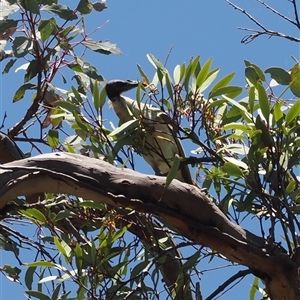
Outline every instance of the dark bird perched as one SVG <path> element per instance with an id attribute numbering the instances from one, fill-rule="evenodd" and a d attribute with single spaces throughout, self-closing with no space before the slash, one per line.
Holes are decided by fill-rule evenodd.
<path id="1" fill-rule="evenodd" d="M 139 137 L 140 141 L 135 142 L 133 145 L 146 161 L 153 169 L 156 175 L 162 175 L 166 176 L 169 172 L 176 154 L 182 157 L 186 157 L 180 141 L 177 137 L 171 120 L 168 115 L 153 106 L 142 103 L 140 105 L 134 100 L 121 95 L 123 93 L 138 86 L 139 82 L 129 80 L 125 81 L 121 80 L 113 80 L 108 82 L 105 88 L 108 97 L 111 101 L 111 104 L 120 121 L 120 125 L 125 123 L 135 118 L 142 117 L 143 128 L 147 131 Z M 178 171 L 176 177 L 176 179 L 186 183 L 193 184 L 189 169 L 187 165 L 182 165 Z"/>

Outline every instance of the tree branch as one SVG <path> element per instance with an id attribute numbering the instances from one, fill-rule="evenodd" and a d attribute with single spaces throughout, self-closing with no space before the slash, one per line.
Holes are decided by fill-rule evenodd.
<path id="1" fill-rule="evenodd" d="M 265 240 L 230 222 L 224 214 L 196 187 L 174 180 L 169 187 L 165 189 L 165 178 L 141 174 L 127 169 L 119 169 L 103 161 L 79 155 L 63 153 L 52 153 L 13 162 L 0 167 L 0 208 L 4 207 L 7 202 L 19 195 L 28 195 L 39 192 L 65 193 L 85 198 L 92 199 L 96 202 L 104 203 L 117 207 L 129 207 L 141 212 L 152 213 L 162 218 L 176 228 L 180 234 L 201 245 L 209 247 L 217 251 L 232 261 L 248 267 L 266 281 L 270 297 L 275 300 L 289 299 L 296 299 L 300 297 L 297 281 L 299 277 L 297 264 L 290 259 L 283 250 L 275 244 L 266 244 Z"/>
<path id="2" fill-rule="evenodd" d="M 256 38 L 262 35 L 267 35 L 271 37 L 275 36 L 278 37 L 284 38 L 295 42 L 300 42 L 300 38 L 299 38 L 292 36 L 276 31 L 271 30 L 266 28 L 263 24 L 256 19 L 245 10 L 228 0 L 225 0 L 227 3 L 244 14 L 254 23 L 263 30 L 258 30 L 240 27 L 237 28 L 246 31 L 253 32 L 253 33 L 244 37 L 241 41 L 243 43 L 249 43 L 255 39 Z M 298 22 L 297 18 L 298 18 L 297 12 L 295 12 L 296 20 L 296 22 L 295 22 L 284 16 L 260 0 L 256 0 L 272 11 L 276 14 L 283 18 L 294 25 L 298 28 L 299 28 Z M 294 7 L 296 7 L 296 5 L 294 2 Z"/>
<path id="3" fill-rule="evenodd" d="M 222 284 L 211 294 L 204 300 L 211 300 L 213 299 L 229 285 L 239 278 L 244 277 L 247 275 L 252 273 L 252 271 L 248 269 L 244 270 L 241 270 L 239 271 L 235 274 L 229 278 Z"/>

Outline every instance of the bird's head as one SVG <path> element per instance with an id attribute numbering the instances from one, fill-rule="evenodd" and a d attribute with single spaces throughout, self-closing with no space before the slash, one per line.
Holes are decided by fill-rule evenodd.
<path id="1" fill-rule="evenodd" d="M 119 98 L 119 97 L 122 93 L 134 88 L 138 86 L 139 82 L 138 81 L 126 80 L 112 80 L 108 82 L 105 87 L 108 98 L 112 101 L 114 101 Z"/>

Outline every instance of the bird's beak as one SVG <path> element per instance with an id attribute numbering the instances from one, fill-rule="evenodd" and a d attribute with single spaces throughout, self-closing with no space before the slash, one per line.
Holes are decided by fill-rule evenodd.
<path id="1" fill-rule="evenodd" d="M 120 94 L 122 93 L 130 90 L 137 87 L 139 83 L 138 81 L 127 80 L 125 81 L 121 81 L 119 87 Z"/>
<path id="2" fill-rule="evenodd" d="M 122 94 L 122 93 L 130 90 L 138 86 L 139 82 L 138 81 L 126 80 L 112 80 L 108 82 L 106 86 L 106 89 L 108 89 L 117 93 Z"/>
<path id="3" fill-rule="evenodd" d="M 115 101 L 121 94 L 138 86 L 139 84 L 139 82 L 138 81 L 126 80 L 112 80 L 108 82 L 105 87 L 107 95 L 110 100 Z"/>

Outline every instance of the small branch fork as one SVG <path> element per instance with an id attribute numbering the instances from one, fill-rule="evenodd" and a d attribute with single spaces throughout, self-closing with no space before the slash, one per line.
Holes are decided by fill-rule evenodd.
<path id="1" fill-rule="evenodd" d="M 238 27 L 238 29 L 250 32 L 253 32 L 250 34 L 245 36 L 241 41 L 241 42 L 246 44 L 251 42 L 258 37 L 264 35 L 271 37 L 275 36 L 290 40 L 296 42 L 300 42 L 300 38 L 299 38 L 283 33 L 266 28 L 264 25 L 251 15 L 244 9 L 240 7 L 228 0 L 225 0 L 227 3 L 244 14 L 254 23 L 258 26 L 261 30 L 252 29 L 243 27 Z M 299 15 L 296 0 L 288 0 L 288 2 L 291 2 L 294 10 L 295 20 L 289 18 L 276 10 L 263 1 L 261 0 L 255 0 L 264 6 L 276 15 L 288 22 L 294 26 L 296 26 L 300 31 L 300 26 Z"/>

